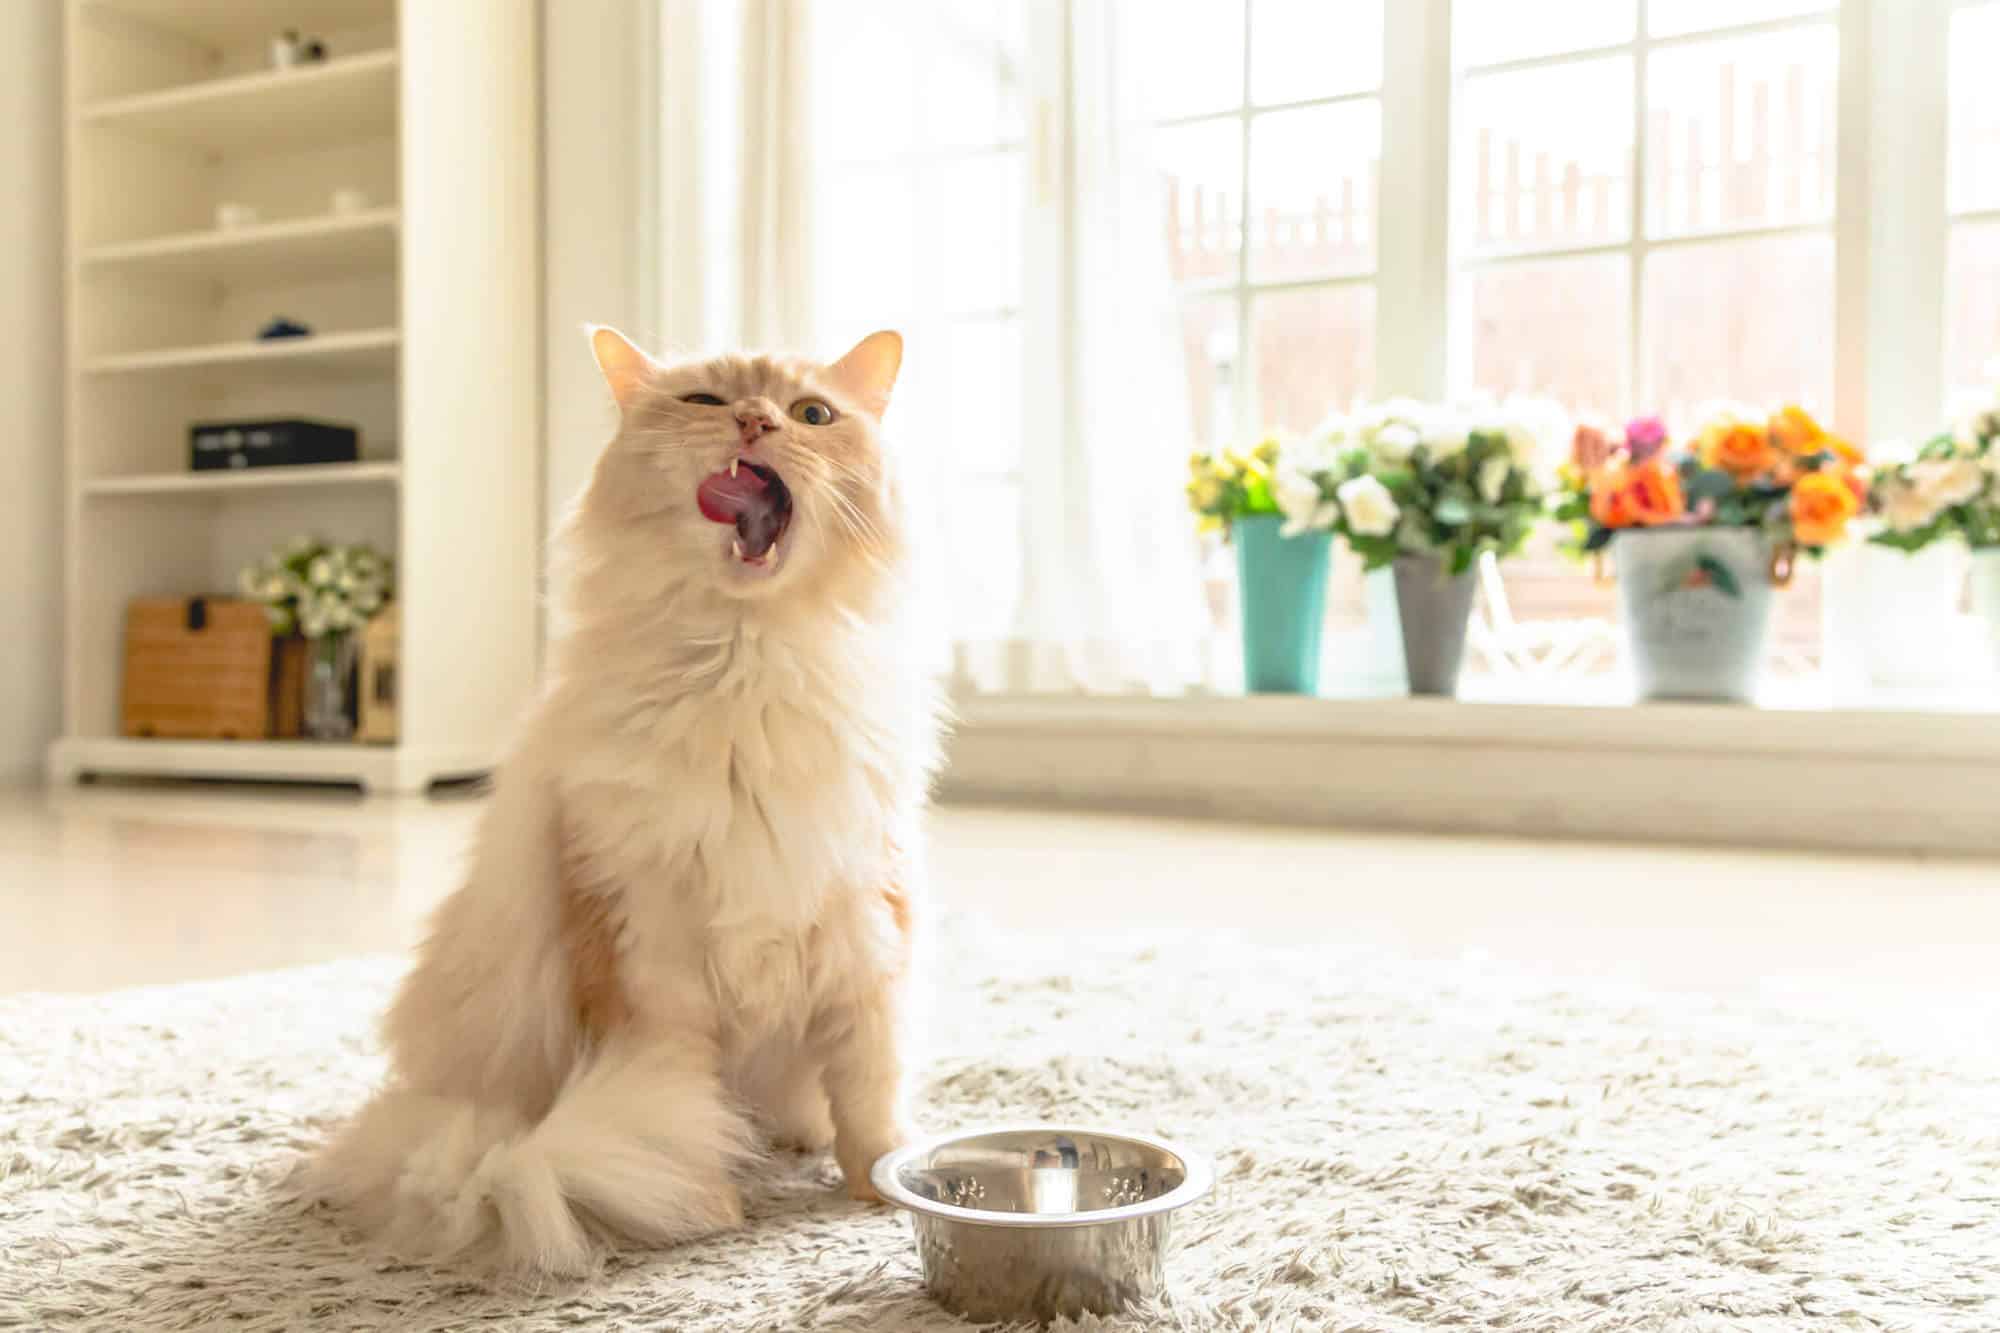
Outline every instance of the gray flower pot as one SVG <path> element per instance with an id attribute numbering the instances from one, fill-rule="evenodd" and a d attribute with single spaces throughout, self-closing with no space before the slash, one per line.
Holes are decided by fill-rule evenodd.
<path id="1" fill-rule="evenodd" d="M 1413 695 L 1454 697 L 1462 664 L 1470 612 L 1476 588 L 1473 569 L 1454 576 L 1445 575 L 1442 561 L 1436 556 L 1398 556 L 1393 566 L 1398 616 L 1409 692 Z"/>
<path id="2" fill-rule="evenodd" d="M 1744 528 L 1677 527 L 1621 530 L 1612 542 L 1622 619 L 1640 700 L 1710 700 L 1746 703 L 1754 701 L 1768 655 L 1773 597 L 1772 546 L 1762 532 Z"/>

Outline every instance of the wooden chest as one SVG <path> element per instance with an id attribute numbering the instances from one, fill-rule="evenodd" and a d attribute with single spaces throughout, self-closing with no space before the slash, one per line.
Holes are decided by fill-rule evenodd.
<path id="1" fill-rule="evenodd" d="M 126 736 L 183 739 L 262 739 L 270 735 L 273 639 L 264 608 L 253 602 L 220 598 L 136 599 L 128 605 L 125 635 L 121 730 Z"/>

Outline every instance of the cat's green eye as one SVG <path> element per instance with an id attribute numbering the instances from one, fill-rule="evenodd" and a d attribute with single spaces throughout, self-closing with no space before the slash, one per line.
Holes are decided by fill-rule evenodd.
<path id="1" fill-rule="evenodd" d="M 685 396 L 680 400 L 685 403 L 712 406 L 724 406 L 723 400 L 716 395 L 705 393 L 697 393 Z"/>
<path id="2" fill-rule="evenodd" d="M 790 415 L 793 419 L 805 424 L 815 426 L 823 426 L 831 423 L 835 418 L 836 414 L 833 408 L 823 400 L 808 398 L 794 403 L 790 410 Z"/>

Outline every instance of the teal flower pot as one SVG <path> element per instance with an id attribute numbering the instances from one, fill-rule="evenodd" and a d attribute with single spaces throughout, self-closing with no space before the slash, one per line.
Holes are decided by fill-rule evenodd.
<path id="1" fill-rule="evenodd" d="M 1325 598 L 1331 548 L 1331 534 L 1317 531 L 1288 538 L 1279 535 L 1283 520 L 1275 515 L 1237 519 L 1230 528 L 1238 564 L 1245 689 L 1252 693 L 1314 694 L 1317 688 Z"/>

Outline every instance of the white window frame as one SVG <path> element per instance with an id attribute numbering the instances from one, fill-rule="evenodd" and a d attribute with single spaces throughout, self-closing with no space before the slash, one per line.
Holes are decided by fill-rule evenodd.
<path id="1" fill-rule="evenodd" d="M 1942 304 L 1944 284 L 1949 282 L 1949 259 L 1952 237 L 1961 226 L 2000 225 L 2000 205 L 1954 209 L 1949 208 L 1948 172 L 1951 166 L 1948 147 L 1938 158 L 1938 170 L 1943 177 L 1938 186 L 1945 203 L 1945 226 L 1939 262 L 1941 303 L 1936 315 L 1941 326 L 1944 322 L 1946 314 Z M 1933 91 L 1946 102 L 1938 114 L 1937 133 L 1948 138 L 1949 128 L 1948 54 L 1945 62 L 1937 68 Z M 1945 0 L 1948 12 L 1944 16 L 1947 39 L 1951 22 L 1958 13 L 1981 9 L 2000 9 L 1992 0 Z M 1947 348 L 1940 352 L 1941 357 L 1949 356 Z"/>
<path id="2" fill-rule="evenodd" d="M 1239 135 L 1239 202 L 1238 251 L 1235 276 L 1227 281 L 1196 281 L 1176 284 L 1176 295 L 1183 309 L 1226 300 L 1233 306 L 1237 353 L 1232 391 L 1234 441 L 1256 440 L 1266 428 L 1257 391 L 1259 380 L 1254 325 L 1256 301 L 1267 296 L 1368 287 L 1376 290 L 1377 382 L 1373 396 L 1383 396 L 1380 356 L 1384 234 L 1379 221 L 1390 213 L 1385 205 L 1389 159 L 1386 127 L 1388 70 L 1386 37 L 1382 81 L 1373 87 L 1281 102 L 1258 102 L 1252 82 L 1257 0 L 1244 0 L 1240 94 L 1233 107 L 1165 118 L 1154 123 L 1157 129 L 1236 123 Z M 1283 279 L 1252 279 L 1251 241 L 1256 212 L 1252 197 L 1252 146 L 1256 121 L 1272 114 L 1357 105 L 1374 102 L 1381 111 L 1384 127 L 1375 217 L 1369 220 L 1376 248 L 1374 265 L 1365 271 Z M 1384 0 L 1388 10 L 1396 8 L 1399 0 Z M 1414 5 L 1430 4 L 1431 0 L 1409 0 Z M 1233 442 L 1226 439 L 1214 441 L 1219 447 Z"/>

